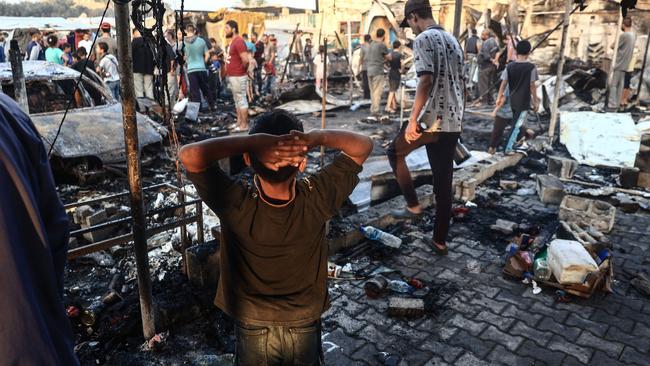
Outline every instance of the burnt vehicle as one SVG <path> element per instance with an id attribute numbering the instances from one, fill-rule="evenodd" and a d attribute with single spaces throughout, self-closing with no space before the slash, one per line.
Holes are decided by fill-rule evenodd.
<path id="1" fill-rule="evenodd" d="M 114 99 L 97 74 L 90 70 L 86 70 L 72 99 L 71 105 L 52 151 L 51 164 L 56 179 L 60 182 L 90 183 L 93 177 L 103 176 L 107 170 L 120 173 L 125 167 L 124 139 L 121 104 Z M 29 113 L 48 151 L 53 142 L 80 73 L 75 70 L 57 64 L 41 61 L 24 61 L 23 68 L 28 98 Z M 146 116 L 138 113 L 137 118 L 140 149 L 159 146 L 167 134 L 166 129 Z M 15 99 L 11 67 L 9 63 L 0 63 L 0 87 L 2 92 Z"/>

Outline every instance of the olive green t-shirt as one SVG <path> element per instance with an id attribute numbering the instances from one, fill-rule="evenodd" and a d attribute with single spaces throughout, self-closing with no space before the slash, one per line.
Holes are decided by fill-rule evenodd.
<path id="1" fill-rule="evenodd" d="M 325 225 L 327 220 L 336 214 L 358 182 L 358 173 L 363 169 L 346 155 L 340 153 L 334 161 L 312 176 L 296 181 L 294 199 L 280 205 L 274 205 L 265 200 L 254 182 L 234 181 L 216 165 L 202 173 L 194 174 L 188 173 L 188 178 L 194 183 L 201 198 L 221 219 L 221 262 L 220 275 L 215 304 L 235 320 L 249 324 L 290 326 L 303 324 L 317 320 L 329 305 L 327 290 L 327 258 L 328 250 L 325 240 Z"/>

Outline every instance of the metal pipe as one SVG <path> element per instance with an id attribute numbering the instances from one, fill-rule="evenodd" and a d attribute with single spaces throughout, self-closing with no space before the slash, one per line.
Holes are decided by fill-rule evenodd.
<path id="1" fill-rule="evenodd" d="M 117 45 L 120 70 L 120 82 L 124 133 L 130 193 L 133 235 L 142 321 L 144 338 L 148 340 L 155 336 L 155 328 L 151 282 L 148 261 L 147 239 L 142 187 L 141 183 L 139 142 L 136 115 L 136 103 L 134 85 L 132 52 L 131 47 L 129 10 L 129 0 L 114 0 L 114 7 L 117 37 Z"/>
<path id="2" fill-rule="evenodd" d="M 647 61 L 648 54 L 650 42 L 650 32 L 649 32 L 647 37 L 646 44 L 641 70 L 639 81 L 637 88 L 637 101 L 640 100 L 641 90 L 643 83 L 644 73 Z"/>
<path id="3" fill-rule="evenodd" d="M 462 14 L 463 4 L 463 0 L 455 0 L 455 11 L 454 15 L 453 34 L 457 39 L 460 37 L 461 20 Z"/>
<path id="4" fill-rule="evenodd" d="M 323 43 L 324 49 L 322 63 L 323 61 L 323 79 L 322 83 L 323 88 L 322 93 L 322 106 L 321 125 L 321 129 L 326 129 L 326 106 L 327 84 L 327 37 L 325 37 Z M 321 145 L 320 152 L 320 167 L 323 168 L 324 166 L 325 151 L 325 147 Z"/>
<path id="5" fill-rule="evenodd" d="M 568 30 L 570 23 L 570 17 L 572 13 L 572 0 L 565 0 L 565 14 L 564 14 L 562 35 L 559 53 L 559 59 L 557 68 L 556 81 L 554 92 L 554 97 L 552 102 L 550 123 L 549 130 L 549 137 L 551 138 L 554 136 L 556 123 L 558 118 L 558 107 L 561 87 L 563 83 L 563 69 L 565 61 L 565 52 L 568 35 Z"/>
<path id="6" fill-rule="evenodd" d="M 12 71 L 14 90 L 15 99 L 23 111 L 27 114 L 29 114 L 29 110 L 27 94 L 21 55 L 17 40 L 11 40 L 10 43 L 9 57 Z"/>
<path id="7" fill-rule="evenodd" d="M 287 59 L 285 60 L 285 64 L 280 83 L 283 83 L 285 78 L 286 73 L 288 68 L 288 65 L 292 55 L 292 52 L 295 41 L 299 27 L 300 23 L 298 23 L 294 31 L 291 44 L 288 51 Z"/>

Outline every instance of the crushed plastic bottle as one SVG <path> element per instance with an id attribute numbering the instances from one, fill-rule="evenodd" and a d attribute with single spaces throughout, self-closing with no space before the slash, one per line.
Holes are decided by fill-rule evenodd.
<path id="1" fill-rule="evenodd" d="M 364 235 L 367 238 L 371 240 L 377 241 L 387 246 L 394 248 L 399 248 L 402 243 L 402 239 L 371 226 L 361 226 L 360 230 Z"/>
<path id="2" fill-rule="evenodd" d="M 407 283 L 403 281 L 399 280 L 392 280 L 388 282 L 387 287 L 390 290 L 394 292 L 406 294 L 410 294 L 414 292 L 415 288 Z"/>
<path id="3" fill-rule="evenodd" d="M 539 281 L 548 281 L 551 276 L 551 270 L 546 258 L 537 258 L 534 263 L 534 278 Z"/>

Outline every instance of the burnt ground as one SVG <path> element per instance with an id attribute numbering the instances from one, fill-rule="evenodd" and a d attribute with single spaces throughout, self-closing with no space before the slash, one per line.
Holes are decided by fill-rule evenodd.
<path id="1" fill-rule="evenodd" d="M 554 302 L 554 290 L 546 289 L 539 295 L 533 295 L 530 287 L 502 276 L 504 247 L 514 238 L 489 230 L 498 218 L 509 220 L 530 228 L 541 236 L 551 236 L 557 229 L 557 206 L 542 204 L 536 194 L 522 195 L 499 188 L 499 179 L 515 180 L 524 188 L 534 188 L 533 174 L 547 171 L 541 155 L 532 154 L 517 166 L 496 175 L 478 187 L 476 203 L 467 220 L 453 223 L 450 234 L 450 254 L 446 257 L 435 256 L 425 241 L 432 231 L 434 214 L 431 209 L 418 221 L 392 225 L 387 230 L 402 238 L 404 243 L 400 249 L 387 249 L 373 242 L 366 242 L 336 254 L 330 259 L 341 265 L 351 263 L 356 280 L 332 280 L 328 283 L 333 306 L 323 317 L 323 345 L 327 365 L 379 365 L 401 360 L 401 365 L 470 365 L 493 364 L 525 365 L 562 364 L 646 364 L 650 356 L 650 301 L 630 285 L 630 274 L 647 270 L 650 260 L 649 214 L 643 210 L 631 214 L 617 210 L 617 222 L 610 236 L 614 244 L 615 281 L 613 295 L 596 294 L 589 300 L 573 299 L 567 304 Z M 94 259 L 82 258 L 70 261 L 66 271 L 65 304 L 83 309 L 104 294 L 114 274 L 123 275 L 122 300 L 98 313 L 98 319 L 93 326 L 82 325 L 79 317 L 71 318 L 77 342 L 77 353 L 83 365 L 225 365 L 234 349 L 233 323 L 211 304 L 216 289 L 200 289 L 192 286 L 181 272 L 181 256 L 162 239 L 149 252 L 154 295 L 157 306 L 157 328 L 164 340 L 152 351 L 143 351 L 133 252 L 127 249 L 112 255 L 107 253 L 101 266 Z M 416 319 L 389 317 L 387 311 L 388 295 L 375 299 L 368 298 L 363 291 L 364 280 L 380 267 L 390 267 L 389 279 L 419 279 L 426 287 L 410 296 L 425 298 L 426 312 Z M 400 126 L 396 118 L 389 124 L 368 124 L 360 121 L 369 111 L 363 107 L 356 111 L 340 109 L 327 113 L 328 128 L 354 129 L 375 138 L 374 155 L 381 155 Z M 223 112 L 204 116 L 200 122 L 179 124 L 180 140 L 184 143 L 222 134 L 225 126 L 232 122 L 231 106 L 224 105 Z M 128 185 L 123 177 L 111 176 L 89 187 L 60 185 L 60 191 L 65 202 L 126 190 Z M 164 150 L 150 153 L 155 157 L 152 164 L 144 168 L 144 185 L 176 180 L 170 148 Z M 469 116 L 462 136 L 469 149 L 485 150 L 492 122 Z M 582 176 L 598 173 L 611 183 L 611 171 L 580 167 Z M 320 115 L 303 115 L 306 129 L 320 127 Z M 378 358 L 381 351 L 394 357 L 385 363 Z M 147 198 L 149 207 L 156 196 Z"/>

